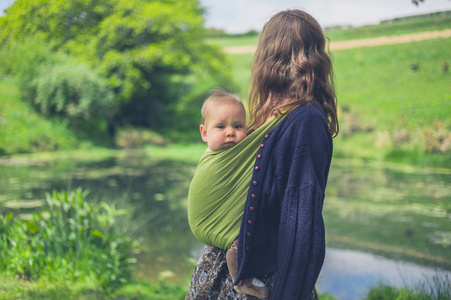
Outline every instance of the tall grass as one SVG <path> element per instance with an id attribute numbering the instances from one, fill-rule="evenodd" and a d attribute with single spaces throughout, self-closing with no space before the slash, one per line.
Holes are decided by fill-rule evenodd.
<path id="1" fill-rule="evenodd" d="M 399 288 L 383 284 L 380 285 L 371 289 L 364 300 L 383 300 L 387 299 L 406 300 L 447 300 L 451 299 L 451 287 L 450 278 L 445 275 L 438 275 L 433 277 L 432 281 L 420 284 L 418 287 L 413 289 L 409 288 Z"/>
<path id="2" fill-rule="evenodd" d="M 113 291 L 125 283 L 130 282 L 132 273 L 131 263 L 135 262 L 131 256 L 131 252 L 134 242 L 121 225 L 120 218 L 129 213 L 123 209 L 117 209 L 113 206 L 105 203 L 94 204 L 84 201 L 86 193 L 79 189 L 74 192 L 54 192 L 46 198 L 48 208 L 41 213 L 34 214 L 31 220 L 24 220 L 16 218 L 11 214 L 0 217 L 0 271 L 13 277 L 32 281 L 44 278 L 51 280 L 66 280 L 72 282 L 93 282 L 105 292 Z"/>

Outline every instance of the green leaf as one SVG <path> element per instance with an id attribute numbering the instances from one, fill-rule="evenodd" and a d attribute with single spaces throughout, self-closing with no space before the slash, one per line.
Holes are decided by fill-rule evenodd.
<path id="1" fill-rule="evenodd" d="M 101 237 L 99 238 L 104 238 L 104 234 L 97 230 L 90 230 L 90 234 L 94 236 Z"/>
<path id="2" fill-rule="evenodd" d="M 35 223 L 31 221 L 27 221 L 26 223 L 26 227 L 28 231 L 32 234 L 36 233 L 39 229 L 38 225 Z"/>
<path id="3" fill-rule="evenodd" d="M 11 211 L 6 217 L 5 219 L 7 223 L 9 221 L 13 218 L 13 214 Z"/>

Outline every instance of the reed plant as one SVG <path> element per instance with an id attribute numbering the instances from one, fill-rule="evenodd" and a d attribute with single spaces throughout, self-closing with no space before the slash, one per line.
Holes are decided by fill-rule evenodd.
<path id="1" fill-rule="evenodd" d="M 399 288 L 380 283 L 377 287 L 371 288 L 364 300 L 383 300 L 387 299 L 406 300 L 446 300 L 451 299 L 451 285 L 449 276 L 445 273 L 438 272 L 435 276 L 421 283 L 415 288 L 407 288 L 405 287 Z"/>
<path id="2" fill-rule="evenodd" d="M 134 260 L 130 255 L 134 245 L 132 238 L 125 232 L 123 226 L 118 226 L 118 220 L 129 212 L 124 209 L 118 209 L 114 206 L 104 203 L 88 203 L 85 199 L 87 192 L 80 189 L 73 192 L 54 192 L 46 197 L 47 207 L 42 213 L 34 214 L 31 220 L 23 220 L 15 217 L 11 214 L 0 217 L 0 271 L 22 279 L 31 281 L 45 278 L 50 281 L 63 279 L 71 282 L 82 281 L 97 282 L 97 286 L 104 292 L 112 292 L 122 285 L 132 280 L 132 264 Z"/>

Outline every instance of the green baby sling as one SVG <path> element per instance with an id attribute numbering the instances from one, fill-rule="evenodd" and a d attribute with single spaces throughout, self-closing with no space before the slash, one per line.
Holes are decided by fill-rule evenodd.
<path id="1" fill-rule="evenodd" d="M 270 131 L 285 117 L 281 115 L 272 118 L 249 135 L 238 144 L 232 147 L 206 152 L 201 157 L 190 185 L 188 196 L 188 219 L 190 227 L 195 237 L 204 244 L 224 249 L 228 249 L 232 243 L 238 236 L 241 224 L 241 220 L 256 157 L 259 148 L 266 134 Z"/>

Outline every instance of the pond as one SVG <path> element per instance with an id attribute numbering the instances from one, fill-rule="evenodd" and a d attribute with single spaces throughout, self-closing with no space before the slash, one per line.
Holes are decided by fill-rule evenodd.
<path id="1" fill-rule="evenodd" d="M 326 260 L 318 284 L 320 293 L 328 292 L 340 299 L 361 299 L 371 287 L 383 282 L 398 286 L 408 285 L 414 286 L 421 282 L 433 280 L 434 275 L 451 276 L 451 205 L 451 170 L 433 170 L 409 167 L 385 166 L 358 163 L 344 160 L 334 160 L 331 169 L 324 207 L 327 248 Z M 180 284 L 186 284 L 203 246 L 192 236 L 187 222 L 186 211 L 188 187 L 196 164 L 169 160 L 154 159 L 142 151 L 123 152 L 93 159 L 89 154 L 63 159 L 33 160 L 0 160 L 0 204 L 1 214 L 12 213 L 26 219 L 31 212 L 39 210 L 44 204 L 45 194 L 53 189 L 66 190 L 81 187 L 90 191 L 87 201 L 106 201 L 128 209 L 133 216 L 132 235 L 140 241 L 141 251 L 137 253 L 136 276 L 154 282 L 162 278 Z"/>

